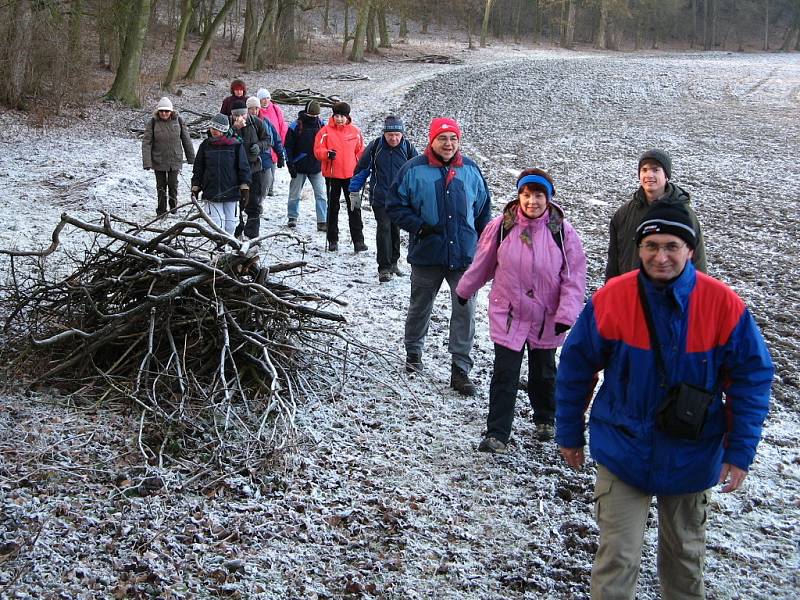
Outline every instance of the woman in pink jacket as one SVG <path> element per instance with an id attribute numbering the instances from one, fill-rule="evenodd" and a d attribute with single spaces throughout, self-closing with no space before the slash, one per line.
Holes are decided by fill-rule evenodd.
<path id="1" fill-rule="evenodd" d="M 474 260 L 459 282 L 456 291 L 459 301 L 464 303 L 488 281 L 494 279 L 489 296 L 489 314 L 490 334 L 496 351 L 490 388 L 489 409 L 486 434 L 478 447 L 479 451 L 501 453 L 506 451 L 512 428 L 519 376 L 524 350 L 528 348 L 528 391 L 537 427 L 537 437 L 543 441 L 552 439 L 555 408 L 554 396 L 556 348 L 563 343 L 566 332 L 574 323 L 583 307 L 586 281 L 586 259 L 579 236 L 566 220 L 562 209 L 551 201 L 556 192 L 552 178 L 542 169 L 526 169 L 517 179 L 518 196 L 506 206 L 502 214 L 491 221 L 482 233 Z"/>

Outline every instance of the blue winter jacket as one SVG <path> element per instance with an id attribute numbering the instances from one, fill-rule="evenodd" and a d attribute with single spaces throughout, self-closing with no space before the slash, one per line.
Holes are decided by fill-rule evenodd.
<path id="1" fill-rule="evenodd" d="M 420 154 L 405 136 L 397 146 L 391 147 L 382 135 L 368 144 L 357 165 L 354 174 L 350 181 L 349 192 L 359 192 L 369 177 L 370 202 L 371 206 L 385 206 L 391 183 L 402 166 L 410 159 Z"/>
<path id="2" fill-rule="evenodd" d="M 266 168 L 270 168 L 274 163 L 272 157 L 273 149 L 278 156 L 284 156 L 284 148 L 280 136 L 272 123 L 266 118 L 261 118 L 271 139 L 271 149 L 262 150 L 260 154 L 262 165 Z"/>
<path id="3" fill-rule="evenodd" d="M 592 403 L 589 421 L 591 456 L 627 483 L 648 493 L 671 495 L 695 493 L 716 485 L 724 462 L 747 470 L 752 463 L 768 408 L 774 368 L 763 337 L 743 301 L 726 285 L 697 271 L 690 260 L 681 275 L 667 287 L 659 289 L 639 269 L 614 278 L 594 294 L 574 326 L 561 352 L 556 385 L 556 439 L 560 447 L 576 448 L 584 445 L 584 413 L 590 400 L 597 372 L 604 370 L 604 381 Z M 656 412 L 664 396 L 637 287 L 640 282 L 645 286 L 668 378 L 666 389 L 682 381 L 713 391 L 714 397 L 699 441 L 672 438 L 655 427 Z"/>
<path id="4" fill-rule="evenodd" d="M 442 164 L 428 148 L 424 153 L 410 160 L 403 165 L 391 185 L 386 201 L 387 215 L 397 225 L 410 233 L 407 259 L 410 264 L 420 266 L 443 266 L 451 270 L 462 270 L 469 266 L 475 254 L 478 238 L 491 217 L 491 203 L 490 192 L 481 172 L 474 162 L 458 153 L 447 166 Z M 436 232 L 420 238 L 419 231 L 424 223 L 434 226 Z"/>
<path id="5" fill-rule="evenodd" d="M 245 184 L 250 185 L 252 176 L 246 152 L 239 141 L 233 137 L 222 136 L 205 138 L 199 146 L 193 167 L 191 187 L 199 187 L 202 191 L 202 200 L 214 202 L 221 202 L 238 200 L 240 196 L 240 185 Z"/>

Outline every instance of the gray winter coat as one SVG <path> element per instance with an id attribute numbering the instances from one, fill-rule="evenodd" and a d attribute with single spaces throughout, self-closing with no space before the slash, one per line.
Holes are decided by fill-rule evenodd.
<path id="1" fill-rule="evenodd" d="M 143 165 L 145 169 L 151 168 L 155 171 L 181 171 L 184 153 L 189 164 L 193 164 L 195 157 L 195 152 L 188 129 L 183 121 L 174 110 L 169 120 L 160 119 L 156 110 L 151 120 L 146 123 L 142 143 L 142 153 Z"/>
<path id="2" fill-rule="evenodd" d="M 636 229 L 650 208 L 641 186 L 634 194 L 632 198 L 619 208 L 612 217 L 610 224 L 608 258 L 605 275 L 606 281 L 614 277 L 639 268 L 639 256 L 635 241 Z M 696 268 L 703 273 L 707 272 L 704 240 L 699 221 L 690 204 L 690 196 L 685 190 L 671 183 L 667 183 L 665 194 L 655 201 L 683 205 L 686 209 L 693 223 L 697 240 L 697 245 L 694 251 L 692 260 Z"/>

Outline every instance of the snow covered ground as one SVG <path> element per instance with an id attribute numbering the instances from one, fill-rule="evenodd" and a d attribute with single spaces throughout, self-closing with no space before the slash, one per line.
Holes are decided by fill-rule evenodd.
<path id="1" fill-rule="evenodd" d="M 449 299 L 444 289 L 437 300 L 421 376 L 407 377 L 403 371 L 402 329 L 409 292 L 408 276 L 378 284 L 372 213 L 364 212 L 369 252 L 353 254 L 344 220 L 339 253 L 324 252 L 324 234 L 316 233 L 310 189 L 305 191 L 298 230 L 313 266 L 291 282 L 347 300 L 348 333 L 383 352 L 367 367 L 382 380 L 365 390 L 354 375 L 342 389 L 299 406 L 297 450 L 255 487 L 244 479 L 228 481 L 212 495 L 174 494 L 169 486 L 141 498 L 120 494 L 114 478 L 129 467 L 136 420 L 104 409 L 71 411 L 43 394 L 4 396 L 0 401 L 0 594 L 10 598 L 201 597 L 278 598 L 586 598 L 597 531 L 591 513 L 592 467 L 576 474 L 561 463 L 555 444 L 535 441 L 527 403 L 520 394 L 511 454 L 500 458 L 475 452 L 485 421 L 492 355 L 485 315 L 487 289 L 479 295 L 474 377 L 482 393 L 468 400 L 448 389 L 447 323 Z M 554 174 L 558 199 L 583 239 L 589 259 L 590 291 L 601 286 L 609 217 L 636 187 L 636 156 L 653 145 L 672 153 L 674 181 L 689 191 L 705 230 L 710 271 L 742 294 L 762 327 L 777 366 L 774 401 L 758 455 L 744 490 L 731 495 L 716 494 L 709 529 L 706 579 L 709 599 L 796 598 L 800 563 L 800 476 L 798 284 L 795 249 L 800 225 L 795 162 L 800 154 L 800 63 L 796 55 L 680 54 L 617 54 L 497 47 L 462 54 L 465 66 L 390 62 L 295 67 L 246 77 L 251 87 L 325 90 L 348 101 L 368 140 L 379 134 L 384 114 L 395 112 L 406 119 L 411 140 L 422 149 L 431 116 L 454 116 L 464 125 L 463 151 L 479 162 L 491 186 L 497 211 L 512 196 L 514 176 L 525 166 L 542 166 Z M 98 102 L 83 121 L 60 128 L 28 129 L 14 113 L 0 114 L 1 246 L 34 249 L 45 247 L 62 211 L 91 220 L 102 209 L 142 222 L 156 211 L 153 174 L 141 170 L 140 143 L 124 130 L 137 113 Z M 228 80 L 186 86 L 175 105 L 213 114 L 226 93 Z M 659 598 L 655 567 L 655 519 L 648 530 L 638 598 Z M 280 170 L 275 195 L 265 206 L 263 228 L 284 227 L 289 174 Z M 335 81 L 331 75 L 367 74 L 369 80 Z M 181 178 L 181 197 L 188 198 L 190 169 Z"/>

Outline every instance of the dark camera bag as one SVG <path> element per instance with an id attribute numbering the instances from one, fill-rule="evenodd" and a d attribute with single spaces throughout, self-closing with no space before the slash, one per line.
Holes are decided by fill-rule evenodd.
<path id="1" fill-rule="evenodd" d="M 667 392 L 656 414 L 656 427 L 671 437 L 690 440 L 699 440 L 706 420 L 708 409 L 714 397 L 713 392 L 685 382 L 681 382 L 672 386 Z M 653 353 L 654 353 L 661 383 L 661 388 L 666 390 L 668 379 L 665 365 L 661 355 L 659 342 L 643 283 L 640 279 L 638 283 L 638 289 L 640 300 L 647 324 Z"/>
<path id="2" fill-rule="evenodd" d="M 706 420 L 708 409 L 713 399 L 713 393 L 703 388 L 686 383 L 679 383 L 671 388 L 659 408 L 656 417 L 656 424 L 659 429 L 672 437 L 690 440 L 700 440 L 702 429 Z"/>

